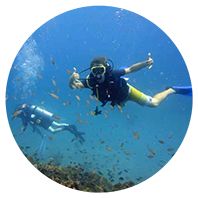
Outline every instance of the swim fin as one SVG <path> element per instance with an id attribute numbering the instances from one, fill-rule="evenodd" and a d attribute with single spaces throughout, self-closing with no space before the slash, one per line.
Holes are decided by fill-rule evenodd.
<path id="1" fill-rule="evenodd" d="M 170 86 L 172 87 L 168 87 L 174 89 L 175 90 L 177 94 L 180 94 L 188 96 L 192 96 L 192 86 Z"/>

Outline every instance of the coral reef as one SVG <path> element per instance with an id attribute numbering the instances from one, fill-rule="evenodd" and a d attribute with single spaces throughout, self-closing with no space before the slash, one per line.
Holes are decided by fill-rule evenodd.
<path id="1" fill-rule="evenodd" d="M 28 160 L 41 172 L 49 178 L 58 183 L 70 188 L 83 191 L 90 192 L 110 192 L 119 190 L 131 187 L 135 185 L 135 183 L 131 181 L 129 182 L 115 184 L 115 185 L 109 181 L 103 176 L 92 171 L 93 172 L 86 172 L 82 167 L 78 166 L 72 166 L 70 165 L 66 167 L 60 167 L 62 166 L 48 164 L 40 163 L 36 162 L 32 156 L 27 156 Z"/>

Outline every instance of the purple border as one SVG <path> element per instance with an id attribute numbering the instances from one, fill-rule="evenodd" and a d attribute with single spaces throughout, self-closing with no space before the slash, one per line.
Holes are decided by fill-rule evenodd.
<path id="1" fill-rule="evenodd" d="M 175 1 L 122 1 L 122 3 L 118 3 L 117 1 L 87 1 L 89 2 L 82 1 L 77 3 L 70 1 L 62 1 L 57 3 L 50 1 L 40 1 L 40 3 L 33 4 L 42 7 L 42 11 L 46 10 L 45 17 L 41 20 L 40 20 L 32 26 L 17 44 L 14 49 L 6 64 L 6 68 L 4 71 L 0 91 L 4 92 L 6 82 L 12 61 L 20 48 L 30 34 L 38 27 L 47 20 L 58 14 L 71 9 L 84 6 L 97 5 L 122 5 L 124 4 L 136 7 L 144 12 L 151 13 L 150 16 L 156 16 L 155 18 L 159 20 L 161 19 L 163 24 L 167 24 L 178 37 L 184 46 L 186 43 L 186 46 L 191 49 L 186 50 L 191 63 L 195 81 L 196 81 L 196 68 L 197 62 L 196 55 L 198 51 L 197 48 L 193 48 L 193 40 L 189 39 L 190 35 L 198 33 L 197 27 L 196 26 L 197 22 L 195 19 L 198 14 L 196 14 L 198 2 L 194 1 Z M 133 196 L 144 197 L 158 197 L 163 195 L 164 193 L 169 196 L 175 197 L 168 188 L 172 185 L 174 185 L 179 188 L 180 197 L 191 197 L 191 194 L 188 193 L 187 186 L 192 191 L 194 191 L 193 198 L 196 193 L 194 190 L 193 185 L 197 184 L 197 180 L 195 176 L 197 172 L 196 166 L 197 160 L 194 166 L 189 164 L 188 167 L 183 167 L 187 160 L 192 160 L 191 155 L 195 152 L 197 143 L 193 142 L 196 140 L 196 129 L 197 125 L 194 125 L 194 129 L 191 137 L 182 155 L 185 155 L 186 152 L 191 152 L 184 158 L 180 157 L 178 161 L 159 179 L 151 184 L 133 193 Z M 5 109 L 1 108 L 0 118 L 2 121 L 5 131 L 4 133 L 8 139 L 13 149 L 18 155 L 25 165 L 31 166 L 26 159 L 24 160 L 22 156 L 22 153 L 18 152 L 17 147 L 13 140 L 8 127 L 5 122 Z M 52 189 L 49 189 L 45 192 L 49 193 L 50 190 L 60 190 L 53 196 L 53 193 L 46 195 L 43 190 L 43 195 L 47 197 L 59 197 L 61 196 L 63 188 L 54 185 L 48 181 L 44 181 L 46 185 L 51 186 Z M 77 196 L 101 197 L 107 195 L 112 197 L 116 196 L 126 196 L 126 194 L 114 194 L 116 193 L 100 194 L 96 193 L 90 194 L 77 192 Z M 19 12 L 24 12 L 20 10 L 26 3 L 20 3 L 20 1 L 16 1 L 16 4 L 22 6 L 16 10 Z M 0 9 L 5 8 L 10 8 L 4 3 L 0 3 L 0 5 L 4 5 Z M 57 8 L 65 4 L 68 5 L 58 9 L 54 10 L 55 4 Z M 33 174 L 30 175 L 35 175 L 37 179 L 41 177 L 39 173 Z M 75 191 L 67 189 L 69 193 L 73 194 Z M 165 193 L 164 190 L 163 185 L 165 185 L 167 191 Z M 27 8 L 31 8 L 31 4 L 29 4 Z M 167 30 L 170 31 L 166 26 L 163 27 Z M 14 178 L 14 174 L 10 175 L 10 177 Z M 27 191 L 24 188 L 21 193 Z M 183 179 L 183 185 L 181 184 L 181 179 Z M 191 16 L 192 12 L 194 12 L 194 16 Z M 189 148 L 193 149 L 193 152 L 188 149 Z M 189 166 L 193 169 L 188 170 Z M 34 170 L 30 169 L 28 170 L 31 172 Z M 188 182 L 184 181 L 186 177 Z M 46 13 L 50 13 L 46 17 Z M 193 30 L 197 30 L 193 34 Z M 21 22 L 21 27 L 24 27 Z M 8 189 L 8 194 L 11 193 Z M 193 120 L 191 120 L 192 124 L 193 126 Z M 187 17 L 183 14 L 186 13 Z M 189 31 L 186 34 L 185 31 Z M 194 173 L 189 175 L 188 173 Z M 184 187 L 186 187 L 186 192 L 185 190 Z M 175 179 L 175 174 L 177 178 Z"/>

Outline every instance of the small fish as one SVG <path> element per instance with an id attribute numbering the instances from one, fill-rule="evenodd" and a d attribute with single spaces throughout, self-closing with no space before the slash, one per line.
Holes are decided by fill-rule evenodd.
<path id="1" fill-rule="evenodd" d="M 169 151 L 169 152 L 174 150 L 174 148 L 168 148 L 167 151 Z"/>
<path id="2" fill-rule="evenodd" d="M 105 148 L 109 151 L 111 151 L 111 148 L 108 146 Z"/>
<path id="3" fill-rule="evenodd" d="M 60 120 L 61 118 L 61 117 L 53 115 L 53 116 L 56 120 Z"/>
<path id="4" fill-rule="evenodd" d="M 116 166 L 114 164 L 113 169 L 113 171 L 116 171 Z"/>
<path id="5" fill-rule="evenodd" d="M 16 116 L 20 114 L 22 111 L 23 110 L 18 110 L 14 112 L 13 111 L 12 116 Z"/>
<path id="6" fill-rule="evenodd" d="M 156 154 L 154 150 L 154 149 L 149 148 L 148 150 L 154 155 Z"/>
<path id="7" fill-rule="evenodd" d="M 171 135 L 167 138 L 169 139 L 172 139 L 173 135 Z"/>
<path id="8" fill-rule="evenodd" d="M 146 156 L 150 159 L 154 158 L 154 156 L 150 155 Z"/>
<path id="9" fill-rule="evenodd" d="M 49 139 L 49 140 L 53 141 L 54 139 L 54 138 L 50 136 Z"/>
<path id="10" fill-rule="evenodd" d="M 76 98 L 79 102 L 81 100 L 79 96 L 77 95 L 75 95 Z"/>
<path id="11" fill-rule="evenodd" d="M 88 160 L 89 160 L 88 156 L 86 156 L 85 159 Z"/>
<path id="12" fill-rule="evenodd" d="M 16 80 L 19 82 L 20 82 L 24 79 L 22 78 L 17 78 Z"/>
<path id="13" fill-rule="evenodd" d="M 30 94 L 31 97 L 35 95 L 35 91 L 32 91 Z"/>
<path id="14" fill-rule="evenodd" d="M 25 148 L 22 146 L 20 146 L 20 149 L 23 150 Z"/>
<path id="15" fill-rule="evenodd" d="M 82 124 L 84 122 L 80 119 L 79 118 L 78 123 Z"/>
<path id="16" fill-rule="evenodd" d="M 43 76 L 39 74 L 37 75 L 39 79 L 43 79 Z"/>
<path id="17" fill-rule="evenodd" d="M 120 147 L 123 148 L 124 144 L 124 142 L 122 142 Z"/>
<path id="18" fill-rule="evenodd" d="M 67 106 L 67 103 L 65 102 L 61 103 L 64 105 L 62 106 Z"/>
<path id="19" fill-rule="evenodd" d="M 97 172 L 101 175 L 102 175 L 104 174 L 100 171 Z"/>
<path id="20" fill-rule="evenodd" d="M 92 116 L 96 116 L 95 115 L 94 111 L 90 111 L 90 113 Z"/>
<path id="21" fill-rule="evenodd" d="M 126 114 L 127 119 L 131 119 L 130 118 L 129 114 Z"/>
<path id="22" fill-rule="evenodd" d="M 66 70 L 69 75 L 71 75 L 72 72 L 68 69 Z"/>
<path id="23" fill-rule="evenodd" d="M 45 102 L 43 101 L 41 101 L 42 106 Z"/>
<path id="24" fill-rule="evenodd" d="M 53 65 L 55 65 L 55 62 L 53 58 L 52 59 L 52 56 L 50 60 Z"/>
<path id="25" fill-rule="evenodd" d="M 127 155 L 130 155 L 132 153 L 128 151 L 125 151 L 126 156 Z"/>
<path id="26" fill-rule="evenodd" d="M 90 100 L 86 100 L 86 107 L 89 107 L 90 102 L 88 101 Z"/>
<path id="27" fill-rule="evenodd" d="M 108 114 L 108 111 L 106 109 L 104 110 L 105 114 Z"/>
<path id="28" fill-rule="evenodd" d="M 119 110 L 122 114 L 123 111 L 121 106 L 117 104 L 118 111 Z"/>
<path id="29" fill-rule="evenodd" d="M 85 123 L 88 124 L 88 120 L 86 120 Z"/>
<path id="30" fill-rule="evenodd" d="M 98 98 L 95 97 L 94 100 L 97 102 L 99 102 Z"/>
<path id="31" fill-rule="evenodd" d="M 58 87 L 55 92 L 58 93 L 60 92 L 60 89 Z"/>
<path id="32" fill-rule="evenodd" d="M 25 102 L 22 106 L 22 108 L 25 108 L 27 105 Z"/>
<path id="33" fill-rule="evenodd" d="M 122 171 L 121 171 L 117 174 L 120 175 L 122 174 Z"/>
<path id="34" fill-rule="evenodd" d="M 100 143 L 103 144 L 105 143 L 102 139 Z"/>
<path id="35" fill-rule="evenodd" d="M 91 95 L 89 95 L 90 99 L 93 100 L 94 100 L 94 97 Z"/>
<path id="36" fill-rule="evenodd" d="M 133 134 L 137 140 L 138 139 L 140 138 L 138 133 L 137 132 L 133 132 Z"/>
<path id="37" fill-rule="evenodd" d="M 97 172 L 94 170 L 92 170 L 92 174 L 95 174 Z"/>
<path id="38" fill-rule="evenodd" d="M 142 180 L 142 177 L 137 177 L 136 180 L 138 181 Z"/>
<path id="39" fill-rule="evenodd" d="M 53 98 L 58 99 L 59 99 L 59 96 L 53 93 L 49 93 Z"/>
<path id="40" fill-rule="evenodd" d="M 113 106 L 110 104 L 109 106 L 111 110 L 114 110 L 114 106 Z"/>
<path id="41" fill-rule="evenodd" d="M 104 114 L 106 119 L 108 119 L 108 115 L 106 113 Z"/>
<path id="42" fill-rule="evenodd" d="M 26 128 L 27 127 L 23 125 L 20 130 L 22 131 L 20 132 L 24 132 L 24 131 Z"/>
<path id="43" fill-rule="evenodd" d="M 30 146 L 26 146 L 25 149 L 30 149 L 31 147 Z"/>
<path id="44" fill-rule="evenodd" d="M 164 141 L 162 140 L 158 140 L 159 143 L 164 144 Z"/>
<path id="45" fill-rule="evenodd" d="M 125 179 L 122 177 L 120 177 L 119 180 L 122 181 Z"/>
<path id="46" fill-rule="evenodd" d="M 52 77 L 52 82 L 55 87 L 57 87 L 57 83 Z"/>

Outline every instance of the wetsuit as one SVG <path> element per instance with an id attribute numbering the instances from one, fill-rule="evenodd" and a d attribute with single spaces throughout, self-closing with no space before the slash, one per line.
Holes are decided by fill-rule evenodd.
<path id="1" fill-rule="evenodd" d="M 98 97 L 99 101 L 102 102 L 103 106 L 110 100 L 112 105 L 118 104 L 127 98 L 129 88 L 127 85 L 126 81 L 122 78 L 119 78 L 125 74 L 125 73 L 124 69 L 120 69 L 118 70 L 114 70 L 110 72 L 105 73 L 105 80 L 103 83 L 99 83 L 97 82 L 92 74 L 88 75 L 88 77 L 84 80 L 82 82 L 85 88 L 89 88 L 93 91 L 92 95 L 94 95 L 97 97 Z"/>
<path id="2" fill-rule="evenodd" d="M 120 77 L 125 75 L 125 70 L 123 69 L 116 69 L 105 73 L 105 81 L 101 83 L 98 83 L 91 72 L 85 79 L 81 81 L 83 84 L 85 88 L 89 88 L 93 91 L 92 95 L 95 95 L 102 104 L 103 107 L 108 101 L 111 101 L 111 105 L 113 105 L 117 104 L 123 106 L 128 100 L 133 101 L 141 105 L 150 105 L 151 100 L 152 98 L 139 91 L 129 84 L 127 83 L 125 79 Z"/>

